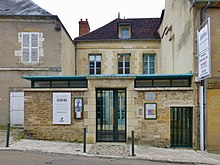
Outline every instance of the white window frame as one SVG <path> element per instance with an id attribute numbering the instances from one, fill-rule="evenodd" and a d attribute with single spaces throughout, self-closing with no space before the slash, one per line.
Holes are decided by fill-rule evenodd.
<path id="1" fill-rule="evenodd" d="M 145 53 L 147 54 L 143 54 L 143 63 L 142 62 L 143 67 L 142 65 L 143 70 L 143 74 L 155 74 L 156 72 L 156 54 L 149 54 Z M 149 57 L 153 57 L 154 66 L 152 67 L 151 68 L 150 64 L 152 61 L 151 62 Z M 147 56 L 148 57 L 146 63 L 147 61 L 147 67 L 144 67 L 144 62 L 145 62 L 144 59 L 145 60 L 144 56 Z M 154 71 L 154 73 L 150 73 L 150 71 L 153 67 Z M 147 73 L 144 73 L 144 72 L 147 68 Z"/>
<path id="2" fill-rule="evenodd" d="M 39 63 L 40 49 L 40 33 L 38 32 L 22 32 L 21 35 L 21 62 L 24 63 L 32 63 L 36 64 L 34 63 Z M 32 35 L 37 35 L 38 39 L 37 44 L 36 46 L 33 46 L 32 39 Z M 37 59 L 35 60 L 32 59 L 32 49 L 36 49 L 37 53 Z M 29 37 L 29 41 L 28 46 L 24 45 L 24 35 L 28 35 Z M 24 49 L 28 50 L 28 60 L 24 60 Z"/>
<path id="3" fill-rule="evenodd" d="M 89 57 L 89 75 L 96 75 L 97 73 L 97 65 L 96 67 L 97 63 L 97 62 L 101 62 L 101 69 L 100 67 L 102 73 L 102 59 L 102 58 L 101 54 L 90 54 Z M 90 57 L 94 57 L 94 74 L 90 74 Z M 101 59 L 100 61 L 97 61 L 97 57 L 100 57 Z M 101 73 L 100 72 L 100 74 L 101 74 Z"/>
<path id="4" fill-rule="evenodd" d="M 125 61 L 126 57 L 129 57 L 129 73 L 128 74 L 130 74 L 131 72 L 131 55 L 129 54 L 120 54 L 119 53 L 118 58 L 122 57 L 123 58 L 122 62 L 123 64 L 122 68 L 123 72 L 122 74 L 126 74 L 128 73 L 125 73 L 126 69 L 127 68 L 125 62 L 126 64 L 126 59 Z M 119 67 L 118 65 L 118 69 L 119 71 Z"/>

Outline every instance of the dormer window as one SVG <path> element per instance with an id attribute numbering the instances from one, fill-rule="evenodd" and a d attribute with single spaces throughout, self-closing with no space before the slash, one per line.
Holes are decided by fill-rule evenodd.
<path id="1" fill-rule="evenodd" d="M 121 39 L 127 39 L 131 38 L 131 23 L 119 23 L 118 27 L 119 37 Z"/>

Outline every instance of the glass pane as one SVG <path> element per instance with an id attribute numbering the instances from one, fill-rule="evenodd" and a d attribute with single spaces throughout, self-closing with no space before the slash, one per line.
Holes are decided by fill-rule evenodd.
<path id="1" fill-rule="evenodd" d="M 166 87 L 170 86 L 170 80 L 154 80 L 154 86 L 157 87 Z"/>
<path id="2" fill-rule="evenodd" d="M 90 68 L 94 68 L 94 62 L 90 62 Z"/>
<path id="3" fill-rule="evenodd" d="M 150 62 L 150 68 L 154 68 L 155 64 L 154 62 Z"/>
<path id="4" fill-rule="evenodd" d="M 127 28 L 122 28 L 121 31 L 121 38 L 129 38 L 129 29 Z"/>
<path id="5" fill-rule="evenodd" d="M 90 73 L 88 74 L 94 74 L 94 69 L 90 69 Z"/>
<path id="6" fill-rule="evenodd" d="M 125 62 L 125 67 L 130 67 L 130 62 Z"/>
<path id="7" fill-rule="evenodd" d="M 123 62 L 118 62 L 118 67 L 123 67 Z"/>
<path id="8" fill-rule="evenodd" d="M 149 62 L 154 62 L 155 60 L 155 55 L 149 55 Z"/>
<path id="9" fill-rule="evenodd" d="M 101 69 L 97 69 L 96 72 L 96 74 L 101 74 Z"/>
<path id="10" fill-rule="evenodd" d="M 143 62 L 148 62 L 148 55 L 144 54 L 143 57 Z"/>
<path id="11" fill-rule="evenodd" d="M 89 61 L 94 61 L 95 60 L 95 56 L 90 55 L 89 57 Z"/>
<path id="12" fill-rule="evenodd" d="M 52 87 L 68 87 L 68 81 L 52 81 Z"/>
<path id="13" fill-rule="evenodd" d="M 180 86 L 185 87 L 189 87 L 190 86 L 189 81 L 188 79 L 178 79 L 176 80 L 172 80 L 172 86 L 175 87 L 182 87 Z"/>
<path id="14" fill-rule="evenodd" d="M 101 61 L 101 56 L 99 55 L 100 56 L 96 56 L 96 61 Z"/>
<path id="15" fill-rule="evenodd" d="M 150 68 L 149 74 L 155 74 L 155 69 L 154 68 Z"/>
<path id="16" fill-rule="evenodd" d="M 101 68 L 101 62 L 97 62 L 96 65 L 97 68 Z"/>
<path id="17" fill-rule="evenodd" d="M 125 74 L 130 74 L 130 68 L 125 68 Z"/>
<path id="18" fill-rule="evenodd" d="M 123 74 L 123 69 L 122 68 L 118 68 L 118 74 Z"/>
<path id="19" fill-rule="evenodd" d="M 125 55 L 125 60 L 126 62 L 130 62 L 130 55 Z"/>
<path id="20" fill-rule="evenodd" d="M 35 82 L 34 83 L 34 87 L 40 87 L 45 88 L 46 87 L 50 87 L 50 82 L 48 81 L 37 81 Z"/>
<path id="21" fill-rule="evenodd" d="M 86 88 L 87 86 L 87 81 L 85 80 L 76 80 L 74 81 L 70 81 L 70 87 L 75 88 Z"/>
<path id="22" fill-rule="evenodd" d="M 114 122 L 113 113 L 113 91 L 109 90 L 110 91 L 106 90 L 105 91 L 99 90 L 101 91 L 96 91 L 98 92 L 97 97 L 97 103 L 96 101 L 97 107 L 97 141 L 113 141 L 114 135 L 113 131 L 114 127 L 113 126 Z"/>
<path id="23" fill-rule="evenodd" d="M 121 62 L 123 61 L 123 56 L 120 55 L 118 58 L 118 61 Z"/>
<path id="24" fill-rule="evenodd" d="M 152 87 L 152 85 L 153 87 L 152 80 L 136 80 L 136 86 L 137 88 L 146 87 Z"/>

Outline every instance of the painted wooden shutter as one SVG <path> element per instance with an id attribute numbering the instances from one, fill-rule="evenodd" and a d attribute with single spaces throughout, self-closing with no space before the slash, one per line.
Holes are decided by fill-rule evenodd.
<path id="1" fill-rule="evenodd" d="M 23 33 L 22 36 L 22 62 L 26 63 L 29 62 L 30 58 L 29 60 L 29 45 L 30 47 L 29 43 L 30 45 L 29 38 L 29 34 L 27 33 Z"/>
<path id="2" fill-rule="evenodd" d="M 23 126 L 24 124 L 24 92 L 10 92 L 10 125 L 13 126 Z"/>
<path id="3" fill-rule="evenodd" d="M 32 33 L 31 36 L 31 61 L 34 62 L 39 62 L 39 34 L 37 33 Z"/>

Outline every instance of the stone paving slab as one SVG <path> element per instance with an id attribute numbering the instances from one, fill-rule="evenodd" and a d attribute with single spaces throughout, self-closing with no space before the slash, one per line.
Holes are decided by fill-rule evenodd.
<path id="1" fill-rule="evenodd" d="M 108 144 L 104 143 L 102 144 L 96 143 L 98 144 L 93 144 L 91 148 L 88 152 L 89 154 L 98 155 L 115 156 L 126 157 L 130 156 L 130 146 L 123 143 L 124 144 L 112 144 L 106 143 Z"/>

